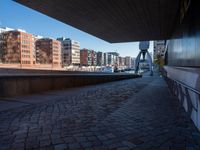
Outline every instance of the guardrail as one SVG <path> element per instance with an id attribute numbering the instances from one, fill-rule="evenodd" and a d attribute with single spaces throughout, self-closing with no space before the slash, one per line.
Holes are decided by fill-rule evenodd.
<path id="1" fill-rule="evenodd" d="M 172 82 L 171 81 L 175 82 L 172 84 L 172 83 L 168 85 L 174 85 L 177 84 L 175 85 L 180 85 L 186 88 L 186 89 L 191 91 L 199 95 L 200 95 L 200 91 L 197 90 L 179 81 L 171 78 L 166 78 L 166 80 L 168 80 L 168 82 Z M 169 80 L 172 80 L 170 81 Z"/>
<path id="2" fill-rule="evenodd" d="M 162 70 L 162 71 L 164 78 L 168 85 L 169 89 L 173 95 L 177 97 L 179 100 L 181 104 L 184 108 L 189 117 L 191 117 L 191 118 L 196 126 L 199 130 L 200 132 L 200 118 L 199 114 L 200 110 L 200 91 L 197 91 L 199 90 L 192 88 L 194 87 L 189 86 L 182 82 L 172 78 L 170 78 L 167 76 L 167 72 Z"/>
<path id="3" fill-rule="evenodd" d="M 184 96 L 190 99 L 191 99 L 189 93 L 192 92 L 193 92 L 200 97 L 200 91 L 197 90 L 177 80 L 169 78 L 165 78 L 166 81 L 168 85 L 171 92 L 176 96 L 178 96 L 178 97 L 180 101 L 181 96 Z M 197 112 L 197 108 L 193 106 L 193 110 L 194 108 Z M 199 98 L 198 100 L 200 100 Z"/>

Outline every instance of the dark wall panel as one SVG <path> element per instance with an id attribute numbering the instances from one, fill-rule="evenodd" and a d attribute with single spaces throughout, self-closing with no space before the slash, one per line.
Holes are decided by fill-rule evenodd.
<path id="1" fill-rule="evenodd" d="M 196 67 L 200 67 L 200 7 L 195 0 L 191 0 L 190 6 L 186 14 L 182 23 L 178 25 L 172 37 L 169 41 L 168 50 L 168 65 L 173 66 L 183 66 Z"/>

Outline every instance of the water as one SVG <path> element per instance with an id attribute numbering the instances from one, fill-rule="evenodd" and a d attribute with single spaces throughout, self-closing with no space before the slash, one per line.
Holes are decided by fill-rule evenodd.
<path id="1" fill-rule="evenodd" d="M 125 73 L 132 73 L 132 74 L 136 72 L 133 70 L 129 70 L 131 71 L 125 71 Z"/>

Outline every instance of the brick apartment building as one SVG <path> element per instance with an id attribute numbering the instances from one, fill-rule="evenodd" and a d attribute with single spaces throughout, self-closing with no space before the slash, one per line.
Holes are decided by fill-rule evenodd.
<path id="1" fill-rule="evenodd" d="M 56 68 L 60 68 L 61 66 L 61 43 L 59 41 L 47 38 L 41 38 L 43 39 L 38 39 L 35 44 L 36 44 L 36 63 L 43 64 L 52 64 L 52 67 Z"/>
<path id="2" fill-rule="evenodd" d="M 120 67 L 125 66 L 125 58 L 123 57 L 119 57 L 119 65 Z"/>
<path id="3" fill-rule="evenodd" d="M 131 68 L 131 57 L 130 56 L 126 56 L 125 59 L 125 64 L 127 68 Z"/>
<path id="4" fill-rule="evenodd" d="M 80 52 L 80 64 L 84 66 L 91 66 L 92 64 L 92 54 L 91 50 L 85 49 L 81 49 Z"/>
<path id="5" fill-rule="evenodd" d="M 33 43 L 33 38 L 32 34 L 26 33 L 25 31 L 21 30 L 11 30 L 13 31 L 9 31 L 1 33 L 1 34 L 3 38 L 3 42 L 1 47 L 2 51 L 1 59 L 2 63 L 9 64 L 20 64 L 23 66 L 32 66 L 34 61 L 33 56 L 33 48 L 34 41 Z"/>

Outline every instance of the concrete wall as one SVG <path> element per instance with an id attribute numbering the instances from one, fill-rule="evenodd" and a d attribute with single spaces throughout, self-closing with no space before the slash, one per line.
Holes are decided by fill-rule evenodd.
<path id="1" fill-rule="evenodd" d="M 168 66 L 164 67 L 164 68 L 166 72 L 167 82 L 172 93 L 177 96 L 180 102 L 183 106 L 185 110 L 191 118 L 198 129 L 200 130 L 200 95 L 193 91 L 189 89 L 178 83 L 179 82 L 180 82 L 195 90 L 200 92 L 200 68 L 180 67 L 166 67 Z"/>
<path id="2" fill-rule="evenodd" d="M 0 76 L 0 97 L 8 97 L 28 94 L 37 93 L 50 90 L 59 90 L 69 88 L 96 84 L 114 81 L 139 77 L 141 76 L 130 74 L 71 74 L 69 75 L 14 75 Z"/>

